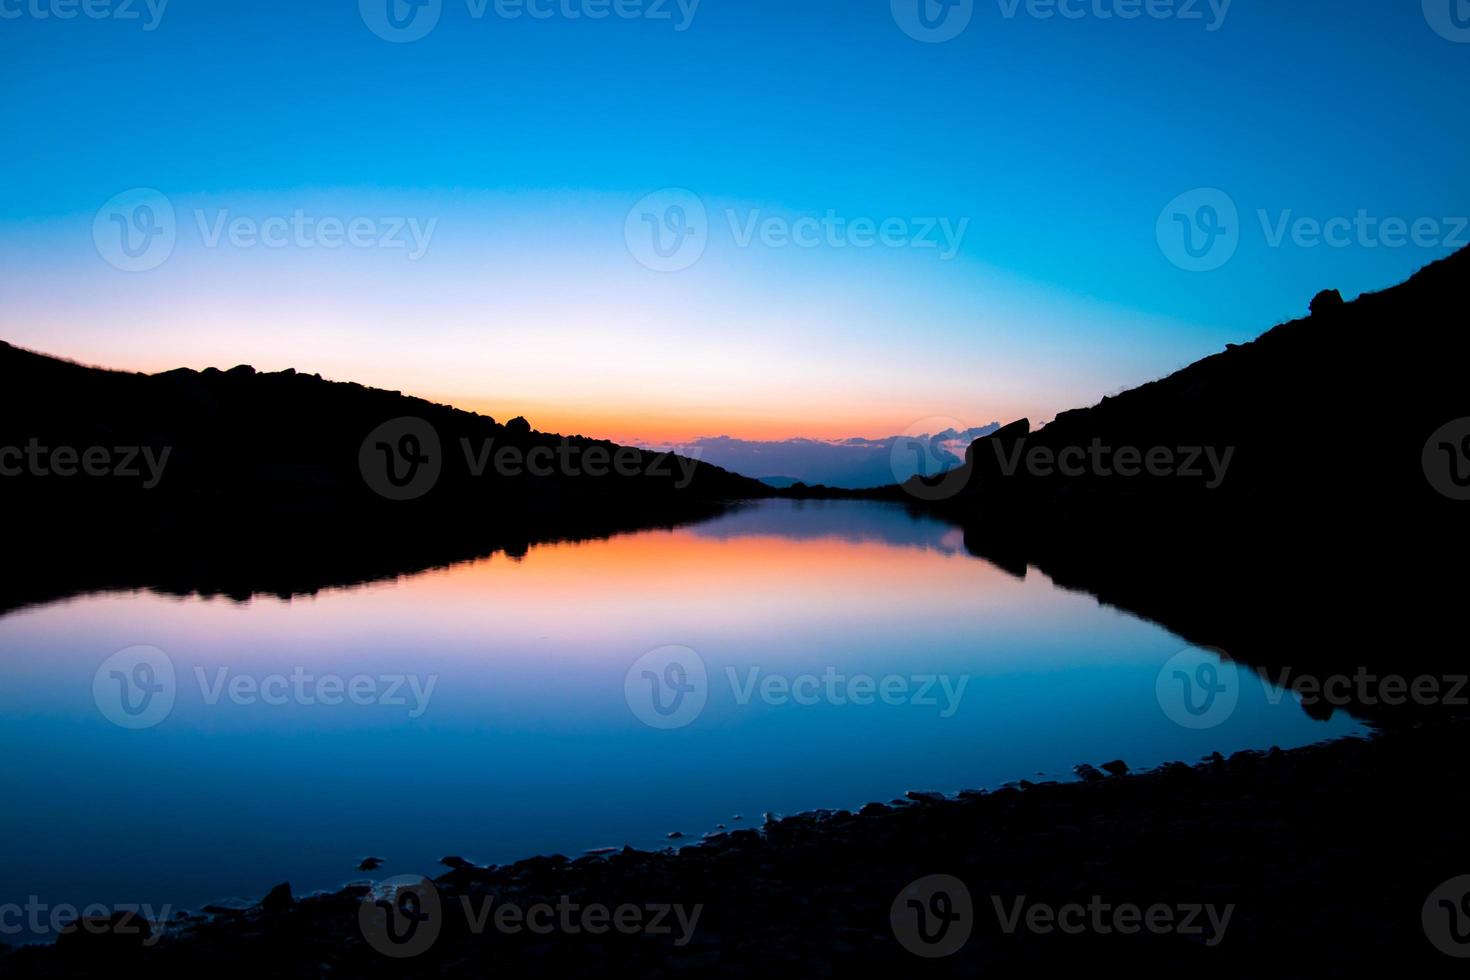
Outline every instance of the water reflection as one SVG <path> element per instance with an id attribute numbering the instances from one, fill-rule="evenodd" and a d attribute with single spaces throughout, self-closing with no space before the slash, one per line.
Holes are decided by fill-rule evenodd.
<path id="1" fill-rule="evenodd" d="M 518 560 L 503 554 L 394 581 L 296 599 L 237 602 L 136 593 L 99 595 L 0 618 L 0 734 L 13 749 L 0 825 L 0 901 L 143 902 L 193 907 L 231 895 L 257 896 L 288 877 L 298 891 L 340 885 L 370 853 L 387 859 L 381 874 L 431 872 L 446 853 L 486 862 L 608 846 L 658 846 L 668 835 L 759 823 L 762 812 L 857 806 L 913 789 L 951 791 L 1026 778 L 1069 778 L 1073 764 L 1123 758 L 1135 768 L 1243 748 L 1301 744 L 1354 730 L 1347 718 L 1317 722 L 1247 671 L 1227 673 L 1239 687 L 1229 715 L 1201 728 L 1178 723 L 1161 701 L 1160 670 L 1186 645 L 1158 627 L 1053 585 L 1034 570 L 1020 579 L 968 554 L 955 527 L 882 503 L 772 501 L 739 508 L 704 524 L 533 547 Z M 119 651 L 142 649 L 165 655 L 176 685 L 168 712 L 150 727 L 122 728 L 99 709 L 98 676 L 158 685 L 164 662 L 140 676 L 141 653 L 102 666 Z M 647 671 L 662 685 L 663 708 L 703 674 L 700 709 L 677 726 L 647 724 L 633 698 Z M 651 650 L 689 650 L 697 659 L 670 673 L 678 654 L 640 663 Z"/>

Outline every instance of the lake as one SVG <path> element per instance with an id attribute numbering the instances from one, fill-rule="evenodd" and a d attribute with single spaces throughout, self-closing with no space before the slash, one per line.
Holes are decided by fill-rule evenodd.
<path id="1" fill-rule="evenodd" d="M 373 876 L 437 873 L 446 854 L 486 863 L 629 844 L 646 849 L 762 822 L 762 815 L 888 801 L 910 790 L 950 793 L 1020 780 L 1073 779 L 1072 766 L 1121 758 L 1135 768 L 1247 748 L 1290 747 L 1361 731 L 1350 717 L 1311 720 L 1293 696 L 1150 623 L 1054 585 L 1034 568 L 1021 579 L 967 553 L 958 528 L 889 503 L 765 501 L 702 523 L 578 543 L 548 544 L 387 582 L 286 600 L 173 598 L 145 592 L 85 596 L 0 617 L 0 732 L 9 751 L 0 824 L 0 901 L 21 905 L 146 903 L 176 909 L 255 898 L 286 879 L 298 894 L 367 878 L 356 866 L 370 854 L 386 862 Z M 12 915 L 0 940 L 37 938 Z"/>

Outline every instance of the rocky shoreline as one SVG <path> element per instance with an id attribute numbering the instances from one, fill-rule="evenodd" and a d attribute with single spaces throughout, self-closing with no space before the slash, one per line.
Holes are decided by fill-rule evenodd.
<path id="1" fill-rule="evenodd" d="M 54 945 L 0 953 L 0 972 L 8 976 L 81 976 L 122 967 L 164 976 L 234 973 L 276 976 L 479 976 L 502 970 L 533 970 L 555 976 L 839 975 L 860 969 L 999 976 L 1118 963 L 1137 973 L 1184 969 L 1191 976 L 1363 976 L 1380 960 L 1416 976 L 1446 975 L 1464 965 L 1435 947 L 1449 940 L 1420 915 L 1438 886 L 1470 870 L 1462 817 L 1470 801 L 1463 747 L 1470 727 L 1455 718 L 1289 751 L 1248 752 L 1139 773 L 1082 769 L 1080 782 L 1019 785 L 947 799 L 916 791 L 904 801 L 769 820 L 763 828 L 731 831 L 682 849 L 539 857 L 500 867 L 461 865 L 416 888 L 349 887 L 332 894 L 295 898 L 285 884 L 252 910 L 181 916 L 157 930 L 74 932 Z M 904 909 L 921 907 L 953 920 L 937 946 L 918 939 Z M 934 875 L 950 876 L 942 900 L 933 896 Z M 959 940 L 950 956 L 930 955 Z"/>

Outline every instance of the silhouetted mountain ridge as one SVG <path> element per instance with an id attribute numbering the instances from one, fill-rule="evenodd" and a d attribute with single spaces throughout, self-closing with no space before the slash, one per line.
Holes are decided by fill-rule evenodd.
<path id="1" fill-rule="evenodd" d="M 936 481 L 916 481 L 885 492 L 891 498 L 906 497 L 963 525 L 968 550 L 1012 570 L 1036 566 L 1056 581 L 1158 622 L 1194 643 L 1214 647 L 1275 677 L 1288 667 L 1298 679 L 1368 675 L 1442 678 L 1466 671 L 1456 619 L 1470 576 L 1452 560 L 1467 544 L 1470 447 L 1470 392 L 1462 378 L 1470 353 L 1463 312 L 1470 277 L 1470 249 L 1422 269 L 1403 284 L 1341 304 L 1318 297 L 1313 314 L 1091 407 L 1063 413 L 1036 433 L 1023 419 L 971 444 L 964 467 Z M 1192 448 L 1213 448 L 1216 460 L 1230 460 L 1211 480 L 1207 454 L 1199 453 L 1200 475 L 1099 472 L 1090 462 L 1079 472 L 1059 473 L 1054 465 L 1064 451 L 1089 450 L 1095 443 L 1108 450 L 1164 448 L 1180 463 Z M 1464 710 L 1452 704 L 1378 701 L 1354 706 L 1374 719 L 1439 710 Z M 1042 449 L 1040 468 L 1016 462 Z"/>
<path id="2" fill-rule="evenodd" d="M 642 504 L 675 494 L 705 500 L 764 495 L 766 490 L 757 482 L 696 461 L 583 437 L 534 432 L 521 418 L 503 426 L 491 418 L 403 394 L 286 370 L 264 374 L 244 365 L 227 370 L 182 368 L 152 375 L 91 368 L 0 343 L 0 446 L 23 447 L 33 441 L 46 448 L 149 447 L 157 460 L 169 452 L 155 487 L 125 478 L 102 480 L 37 474 L 29 468 L 3 482 L 4 491 L 45 509 L 76 504 L 111 507 L 119 500 L 155 513 L 230 505 L 257 513 L 337 512 L 340 508 L 413 510 L 497 507 L 545 509 L 559 503 Z M 440 474 L 417 499 L 382 500 L 373 474 L 364 474 L 364 442 L 382 425 L 402 418 L 423 420 L 437 437 Z M 627 465 L 622 472 L 611 461 L 620 452 Z M 500 467 L 496 453 L 507 452 L 510 465 Z"/>
<path id="3" fill-rule="evenodd" d="M 291 371 L 261 373 L 248 366 L 142 374 L 88 367 L 0 343 L 0 499 L 7 515 L 7 548 L 13 563 L 28 570 L 0 589 L 0 609 L 86 591 L 137 588 L 246 597 L 259 592 L 288 595 L 397 575 L 502 551 L 516 557 L 538 542 L 595 537 L 714 516 L 728 499 L 766 496 L 773 490 L 705 463 L 591 439 L 534 432 L 522 418 L 507 423 L 402 394 Z M 432 438 L 439 470 L 426 469 L 412 499 L 391 499 L 380 450 L 396 451 L 406 418 L 415 435 Z M 82 469 L 89 452 L 104 465 L 88 476 Z M 505 451 L 511 465 L 499 466 L 495 454 Z"/>
<path id="4" fill-rule="evenodd" d="M 1454 505 L 1427 480 L 1423 455 L 1427 439 L 1444 424 L 1470 415 L 1470 398 L 1460 377 L 1470 345 L 1463 330 L 1465 289 L 1470 283 L 1470 249 L 1429 265 L 1403 284 L 1341 304 L 1319 303 L 1315 314 L 1277 326 L 1251 342 L 1227 348 L 1167 376 L 1086 407 L 1064 412 L 1035 432 L 1024 419 L 970 444 L 964 473 L 948 485 L 964 487 L 940 504 L 978 518 L 1026 513 L 1028 520 L 1073 522 L 1127 517 L 1149 524 L 1187 513 L 1195 520 L 1322 519 L 1331 515 L 1350 517 L 1360 530 Z M 1040 472 L 1025 463 L 1037 449 L 1055 460 L 1065 451 L 1089 450 L 1096 442 L 1112 464 L 1119 450 L 1174 452 L 1174 474 L 1126 476 L 1098 471 L 1089 457 L 1080 473 Z M 1209 451 L 1226 464 L 1212 487 Z M 1178 473 L 1196 448 L 1198 476 Z M 927 484 L 915 480 L 911 486 L 923 497 Z"/>

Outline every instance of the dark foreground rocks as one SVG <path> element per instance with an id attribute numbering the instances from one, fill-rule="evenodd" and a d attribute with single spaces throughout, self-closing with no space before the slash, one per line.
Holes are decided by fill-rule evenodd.
<path id="1" fill-rule="evenodd" d="M 148 946 L 78 942 L 0 953 L 0 975 L 82 976 L 121 969 L 152 976 L 251 975 L 277 977 L 364 976 L 838 976 L 859 973 L 1002 977 L 1124 970 L 1128 975 L 1198 977 L 1463 976 L 1468 963 L 1440 950 L 1470 953 L 1470 919 L 1435 889 L 1470 870 L 1464 724 L 1441 722 L 1290 752 L 1244 753 L 1191 766 L 1181 764 L 1065 784 L 1039 784 L 939 801 L 920 793 L 907 803 L 784 818 L 676 850 L 535 858 L 502 868 L 460 866 L 425 884 L 271 901 L 269 910 L 172 922 Z"/>

